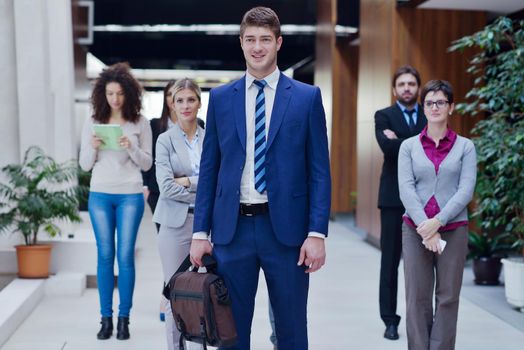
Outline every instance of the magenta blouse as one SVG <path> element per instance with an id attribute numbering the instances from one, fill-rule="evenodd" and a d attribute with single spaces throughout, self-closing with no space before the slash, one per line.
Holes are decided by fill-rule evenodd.
<path id="1" fill-rule="evenodd" d="M 437 147 L 435 143 L 427 134 L 427 125 L 420 134 L 419 138 L 426 155 L 433 164 L 435 169 L 435 172 L 438 173 L 440 165 L 451 150 L 458 135 L 448 127 L 447 133 L 441 141 Z M 428 218 L 433 218 L 440 212 L 440 208 L 436 200 L 435 196 L 432 196 L 424 208 L 424 210 Z M 461 226 L 468 225 L 468 221 L 451 222 L 440 228 L 439 231 L 451 231 Z M 416 229 L 415 223 L 405 214 L 403 217 L 404 222 L 409 226 Z"/>

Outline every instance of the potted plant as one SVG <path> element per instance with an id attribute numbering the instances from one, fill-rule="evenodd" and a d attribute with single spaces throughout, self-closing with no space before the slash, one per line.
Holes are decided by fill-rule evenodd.
<path id="1" fill-rule="evenodd" d="M 76 184 L 77 170 L 77 164 L 72 161 L 60 164 L 44 153 L 42 149 L 36 146 L 31 146 L 25 153 L 22 164 L 12 164 L 4 166 L 1 170 L 0 176 L 0 232 L 20 232 L 23 236 L 25 244 L 16 246 L 19 272 L 19 276 L 23 278 L 43 278 L 49 276 L 49 260 L 52 246 L 38 244 L 38 234 L 43 229 L 51 238 L 60 233 L 60 228 L 56 225 L 55 220 L 63 220 L 71 222 L 79 222 L 78 209 L 79 188 Z"/>
<path id="2" fill-rule="evenodd" d="M 508 251 L 512 250 L 511 235 L 507 233 L 492 235 L 470 231 L 468 234 L 468 247 L 469 249 L 468 258 L 473 260 L 473 265 L 474 280 L 475 284 L 484 285 L 496 285 L 500 284 L 499 279 L 502 267 L 501 258 L 506 256 Z"/>
<path id="3" fill-rule="evenodd" d="M 466 96 L 470 101 L 458 105 L 457 109 L 464 114 L 472 114 L 483 113 L 486 118 L 478 122 L 472 131 L 476 137 L 473 140 L 476 146 L 479 169 L 476 191 L 477 206 L 474 213 L 481 221 L 482 229 L 488 232 L 494 231 L 509 234 L 513 243 L 512 247 L 515 253 L 520 252 L 521 258 L 503 259 L 506 294 L 508 301 L 515 306 L 524 308 L 524 177 L 524 21 L 513 22 L 510 18 L 501 17 L 478 32 L 455 41 L 450 49 L 452 51 L 473 47 L 479 51 L 472 59 L 468 71 L 475 76 L 475 86 Z"/>

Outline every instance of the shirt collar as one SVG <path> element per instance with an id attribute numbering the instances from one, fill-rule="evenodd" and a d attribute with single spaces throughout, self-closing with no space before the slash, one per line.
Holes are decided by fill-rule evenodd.
<path id="1" fill-rule="evenodd" d="M 176 125 L 180 133 L 187 139 L 187 135 L 179 124 L 180 123 L 176 123 L 172 125 L 174 126 Z M 196 130 L 194 140 L 198 139 L 199 131 L 199 127 L 198 124 Z"/>
<path id="2" fill-rule="evenodd" d="M 277 66 L 274 71 L 262 79 L 266 81 L 266 82 L 268 86 L 274 90 L 276 90 L 277 85 L 280 77 L 280 72 Z M 246 88 L 248 88 L 252 86 L 254 81 L 258 79 L 256 78 L 247 71 L 246 72 Z"/>
<path id="3" fill-rule="evenodd" d="M 448 127 L 447 130 L 447 131 L 442 140 L 453 141 L 454 141 L 457 136 L 457 135 L 452 129 Z M 428 135 L 427 132 L 427 127 L 426 125 L 420 134 L 420 138 L 421 140 L 425 139 L 433 141 Z"/>
<path id="4" fill-rule="evenodd" d="M 399 107 L 403 113 L 407 113 L 408 111 L 407 107 L 401 103 L 397 100 L 396 102 Z M 414 108 L 412 109 L 415 110 L 418 115 L 418 103 L 416 103 Z"/>

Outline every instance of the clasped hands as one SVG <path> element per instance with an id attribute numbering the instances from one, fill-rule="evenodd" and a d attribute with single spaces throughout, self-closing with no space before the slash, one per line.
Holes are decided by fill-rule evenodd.
<path id="1" fill-rule="evenodd" d="M 417 233 L 422 237 L 424 246 L 429 250 L 433 252 L 437 252 L 439 254 L 443 253 L 441 248 L 440 243 L 441 236 L 438 230 L 442 225 L 439 220 L 435 218 L 431 218 L 423 221 L 416 229 Z"/>
<path id="2" fill-rule="evenodd" d="M 325 263 L 326 256 L 324 239 L 316 237 L 308 237 L 304 242 L 300 250 L 299 259 L 297 263 L 298 267 L 303 264 L 307 266 L 306 273 L 311 273 L 320 269 Z M 212 250 L 212 245 L 207 239 L 193 239 L 191 244 L 190 253 L 190 259 L 192 264 L 196 266 L 202 266 L 202 256 L 205 254 L 211 254 Z"/>

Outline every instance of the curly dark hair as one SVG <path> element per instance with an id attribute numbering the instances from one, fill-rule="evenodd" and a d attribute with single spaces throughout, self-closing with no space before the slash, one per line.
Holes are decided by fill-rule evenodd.
<path id="1" fill-rule="evenodd" d="M 131 75 L 129 63 L 117 63 L 106 68 L 101 72 L 95 83 L 91 97 L 91 101 L 93 106 L 93 119 L 101 123 L 106 123 L 110 120 L 111 109 L 107 101 L 105 89 L 107 85 L 112 82 L 118 83 L 122 88 L 124 92 L 124 104 L 122 110 L 122 115 L 124 120 L 135 123 L 140 119 L 141 103 L 142 88 L 139 82 Z"/>

